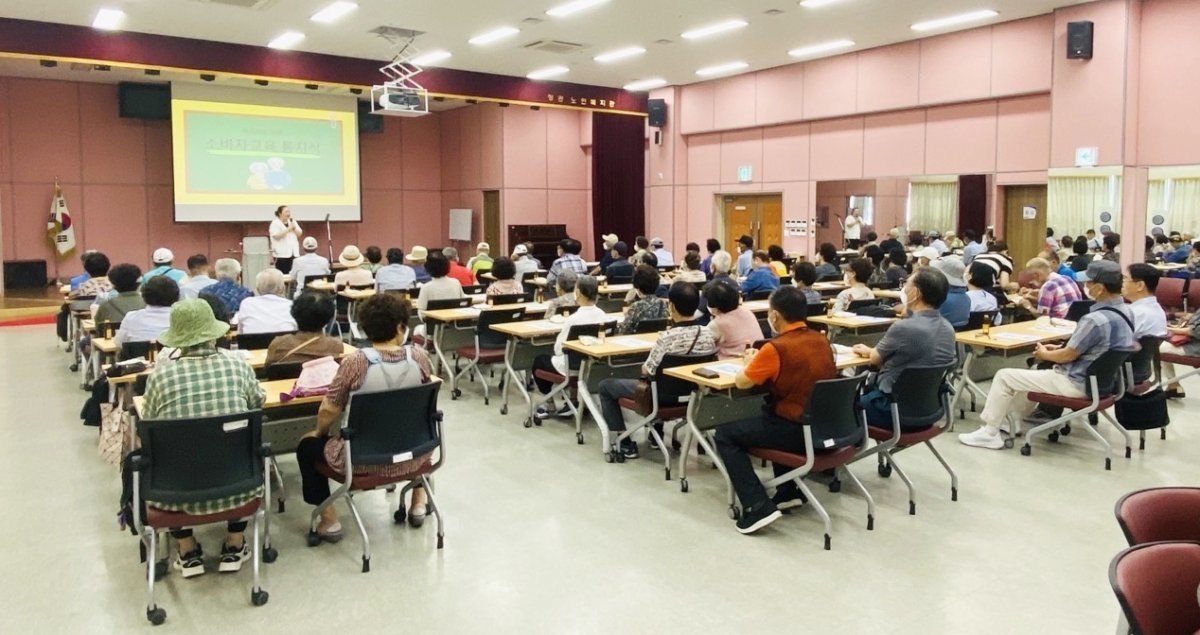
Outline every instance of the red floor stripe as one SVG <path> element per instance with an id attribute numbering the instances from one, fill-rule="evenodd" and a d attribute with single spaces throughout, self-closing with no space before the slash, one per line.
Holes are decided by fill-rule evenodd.
<path id="1" fill-rule="evenodd" d="M 43 316 L 36 316 L 6 321 L 0 321 L 0 327 L 39 325 L 56 324 L 56 315 L 45 315 Z"/>

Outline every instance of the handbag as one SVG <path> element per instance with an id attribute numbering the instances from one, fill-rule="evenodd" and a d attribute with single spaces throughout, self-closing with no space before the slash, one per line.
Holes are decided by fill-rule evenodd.
<path id="1" fill-rule="evenodd" d="M 302 365 L 300 375 L 290 391 L 280 395 L 280 401 L 285 403 L 297 397 L 318 396 L 325 395 L 339 368 L 338 363 L 331 355 L 306 362 Z"/>
<path id="2" fill-rule="evenodd" d="M 1181 348 L 1192 341 L 1192 336 L 1185 334 L 1172 334 L 1165 340 L 1172 345 Z"/>
<path id="3" fill-rule="evenodd" d="M 130 436 L 130 423 L 123 409 L 110 404 L 106 403 L 100 406 L 101 417 L 98 447 L 102 460 L 113 466 L 120 466 L 123 458 L 132 450 Z"/>
<path id="4" fill-rule="evenodd" d="M 640 415 L 645 416 L 654 411 L 653 395 L 650 382 L 643 379 L 638 382 L 634 389 L 634 393 L 632 397 L 637 406 L 635 412 Z M 687 351 L 684 355 L 691 355 L 702 331 L 701 330 L 705 327 L 697 326 L 695 335 Z"/>
<path id="5" fill-rule="evenodd" d="M 1114 413 L 1117 420 L 1126 430 L 1148 430 L 1166 427 L 1170 422 L 1166 395 L 1161 388 L 1140 395 L 1128 393 L 1121 399 L 1114 404 Z"/>

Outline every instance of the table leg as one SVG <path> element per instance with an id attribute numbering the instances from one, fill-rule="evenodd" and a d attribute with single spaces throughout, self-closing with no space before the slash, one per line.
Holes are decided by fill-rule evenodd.
<path id="1" fill-rule="evenodd" d="M 444 330 L 446 325 L 442 322 L 436 322 L 434 326 L 432 337 L 435 351 L 434 370 L 435 375 L 439 374 L 443 367 L 450 374 L 451 384 L 452 391 L 456 386 L 456 379 L 446 358 L 442 349 L 441 342 Z M 427 337 L 431 335 L 427 332 Z"/>
<path id="2" fill-rule="evenodd" d="M 518 374 L 514 365 L 514 360 L 519 343 L 517 337 L 510 337 L 506 343 L 505 364 L 505 370 L 510 381 L 504 383 L 504 399 L 502 411 L 507 412 L 509 401 L 510 385 L 515 384 L 521 396 L 525 400 L 528 412 L 528 418 L 527 423 L 532 424 L 533 414 L 533 404 L 526 388 L 525 381 Z"/>
<path id="3" fill-rule="evenodd" d="M 594 399 L 588 386 L 588 381 L 596 360 L 586 356 L 581 363 L 578 381 L 578 387 L 580 407 L 576 409 L 576 423 L 577 441 L 582 444 L 582 421 L 585 410 L 590 410 L 601 434 L 601 449 L 602 454 L 609 450 L 609 432 L 598 403 Z"/>

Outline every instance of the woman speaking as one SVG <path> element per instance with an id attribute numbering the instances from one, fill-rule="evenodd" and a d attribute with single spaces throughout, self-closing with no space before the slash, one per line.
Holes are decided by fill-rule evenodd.
<path id="1" fill-rule="evenodd" d="M 303 233 L 299 223 L 291 218 L 291 212 L 287 206 L 279 206 L 275 212 L 275 218 L 271 223 L 269 230 L 271 250 L 275 268 L 285 274 L 290 273 L 294 257 L 299 257 L 300 249 L 299 238 Z"/>

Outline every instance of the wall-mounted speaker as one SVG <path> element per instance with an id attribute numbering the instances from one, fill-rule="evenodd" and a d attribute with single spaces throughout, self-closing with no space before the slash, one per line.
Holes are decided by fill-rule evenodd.
<path id="1" fill-rule="evenodd" d="M 1077 21 L 1067 23 L 1067 58 L 1089 60 L 1093 57 L 1094 23 L 1090 21 Z"/>
<path id="2" fill-rule="evenodd" d="M 651 127 L 661 128 L 665 126 L 667 122 L 667 105 L 664 99 L 650 99 L 648 102 L 648 122 Z"/>

